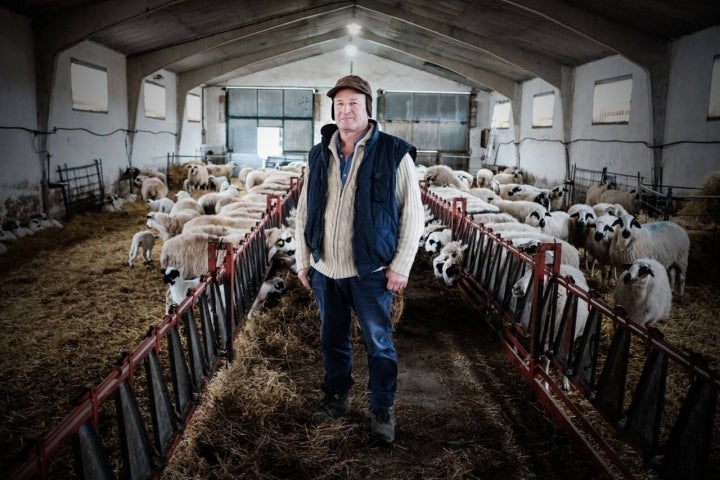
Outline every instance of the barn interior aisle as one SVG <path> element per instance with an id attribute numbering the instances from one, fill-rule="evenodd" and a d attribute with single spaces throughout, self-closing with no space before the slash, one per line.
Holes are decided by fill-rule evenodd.
<path id="1" fill-rule="evenodd" d="M 288 290 L 277 305 L 249 321 L 237 342 L 238 359 L 209 383 L 207 393 L 163 475 L 164 479 L 201 478 L 346 478 L 350 479 L 383 478 L 421 479 L 432 478 L 515 478 L 562 479 L 591 478 L 594 470 L 573 447 L 569 438 L 555 426 L 519 376 L 512 369 L 493 334 L 474 309 L 464 305 L 456 290 L 439 284 L 432 273 L 429 255 L 419 252 L 403 302 L 395 337 L 400 362 L 399 391 L 396 403 L 397 439 L 390 448 L 369 441 L 366 392 L 367 374 L 364 348 L 355 334 L 355 384 L 351 392 L 351 415 L 316 427 L 310 418 L 322 394 L 319 387 L 322 372 L 318 338 L 319 322 L 312 299 L 295 278 L 290 278 Z"/>

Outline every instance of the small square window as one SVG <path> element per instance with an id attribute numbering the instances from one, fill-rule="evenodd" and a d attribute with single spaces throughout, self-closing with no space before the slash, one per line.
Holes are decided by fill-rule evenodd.
<path id="1" fill-rule="evenodd" d="M 77 60 L 72 59 L 71 62 L 71 85 L 73 106 L 73 110 L 108 113 L 108 81 L 106 69 Z"/>
<path id="2" fill-rule="evenodd" d="M 166 113 L 165 87 L 161 85 L 147 81 L 144 83 L 144 96 L 145 116 L 150 118 L 165 119 Z"/>
<path id="3" fill-rule="evenodd" d="M 187 118 L 188 122 L 201 122 L 201 99 L 199 95 L 193 94 L 187 94 L 186 100 Z"/>
<path id="4" fill-rule="evenodd" d="M 493 114 L 491 122 L 491 128 L 496 129 L 509 129 L 510 109 L 510 104 L 509 100 L 508 101 L 496 103 L 493 110 Z"/>
<path id="5" fill-rule="evenodd" d="M 592 124 L 629 124 L 632 86 L 632 76 L 628 75 L 595 82 L 593 101 L 593 109 Z"/>
<path id="6" fill-rule="evenodd" d="M 716 55 L 714 59 L 712 72 L 708 112 L 708 119 L 716 120 L 720 120 L 720 55 Z"/>
<path id="7" fill-rule="evenodd" d="M 555 96 L 554 92 L 548 92 L 544 93 L 538 94 L 533 97 L 532 124 L 532 128 L 545 128 L 553 126 L 554 102 Z"/>

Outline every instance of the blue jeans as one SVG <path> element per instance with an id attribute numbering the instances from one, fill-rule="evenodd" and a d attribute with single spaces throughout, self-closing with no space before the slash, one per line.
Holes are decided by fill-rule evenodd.
<path id="1" fill-rule="evenodd" d="M 370 409 L 393 407 L 397 385 L 398 365 L 397 356 L 391 336 L 392 328 L 390 313 L 393 293 L 387 289 L 387 282 L 384 271 L 377 271 L 362 278 L 354 277 L 336 280 L 325 276 L 312 268 L 310 272 L 312 288 L 319 310 L 321 321 L 321 330 L 320 335 L 325 373 L 323 390 L 342 394 L 348 391 L 354 382 L 352 378 L 352 324 L 351 311 L 355 309 L 362 331 L 367 353 L 370 400 Z"/>

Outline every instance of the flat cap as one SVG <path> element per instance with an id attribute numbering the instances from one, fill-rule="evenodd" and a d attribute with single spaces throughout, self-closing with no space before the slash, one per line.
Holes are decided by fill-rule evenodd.
<path id="1" fill-rule="evenodd" d="M 372 99 L 372 91 L 368 82 L 362 78 L 356 75 L 349 75 L 339 79 L 334 87 L 328 91 L 327 96 L 333 98 L 339 90 L 347 88 L 353 89 L 359 92 L 368 95 Z"/>

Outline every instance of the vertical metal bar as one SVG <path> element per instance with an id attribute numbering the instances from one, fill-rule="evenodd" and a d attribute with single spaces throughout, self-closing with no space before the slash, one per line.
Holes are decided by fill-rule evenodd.
<path id="1" fill-rule="evenodd" d="M 614 422 L 618 422 L 622 416 L 627 374 L 629 361 L 630 333 L 624 326 L 620 326 L 613 337 L 603 369 L 599 379 L 593 402 L 597 408 L 603 412 Z"/>
<path id="2" fill-rule="evenodd" d="M 154 453 L 141 417 L 135 397 L 127 381 L 123 381 L 115 392 L 115 396 L 118 419 L 120 441 L 123 453 L 125 476 L 129 480 L 140 479 L 149 479 L 161 466 L 159 459 Z"/>
<path id="3" fill-rule="evenodd" d="M 193 383 L 196 390 L 199 390 L 204 381 L 205 376 L 208 370 L 208 366 L 204 363 L 200 343 L 199 336 L 192 309 L 190 309 L 182 316 L 185 327 L 190 363 L 190 370 Z"/>
<path id="4" fill-rule="evenodd" d="M 175 398 L 176 408 L 182 420 L 187 416 L 193 401 L 191 378 L 184 355 L 177 325 L 169 331 L 168 338 L 168 346 L 171 365 L 173 387 Z"/>
<path id="5" fill-rule="evenodd" d="M 157 450 L 165 455 L 170 447 L 172 438 L 178 433 L 177 413 L 172 405 L 167 385 L 162 375 L 162 371 L 156 350 L 151 350 L 144 360 L 148 390 L 153 424 L 153 431 Z"/>
<path id="6" fill-rule="evenodd" d="M 99 437 L 95 429 L 92 425 L 91 421 L 87 421 L 81 426 L 73 437 L 73 448 L 76 467 L 76 471 L 82 479 L 91 480 L 110 480 L 115 478 L 114 474 Z"/>
<path id="7" fill-rule="evenodd" d="M 577 380 L 588 393 L 594 386 L 600 338 L 600 331 L 602 315 L 597 309 L 591 309 L 587 321 L 584 335 L 582 336 L 575 365 L 567 372 L 566 376 Z"/>

